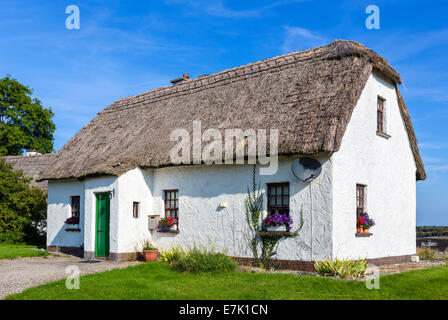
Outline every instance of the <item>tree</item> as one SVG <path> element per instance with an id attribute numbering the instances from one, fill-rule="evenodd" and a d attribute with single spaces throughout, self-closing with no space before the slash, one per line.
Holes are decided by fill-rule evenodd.
<path id="1" fill-rule="evenodd" d="M 39 100 L 31 97 L 33 90 L 7 75 L 6 77 L 0 80 L 0 155 L 21 155 L 24 149 L 34 149 L 42 153 L 49 153 L 53 151 L 53 134 L 55 130 L 55 125 L 52 120 L 54 113 L 49 109 L 44 108 Z"/>
<path id="2" fill-rule="evenodd" d="M 25 178 L 21 171 L 14 171 L 12 165 L 1 159 L 0 160 L 0 242 L 16 243 L 25 241 L 30 242 L 36 241 L 36 238 L 39 233 L 38 227 L 45 221 L 47 201 L 46 200 L 46 194 L 36 187 L 31 187 L 29 183 L 30 179 Z"/>

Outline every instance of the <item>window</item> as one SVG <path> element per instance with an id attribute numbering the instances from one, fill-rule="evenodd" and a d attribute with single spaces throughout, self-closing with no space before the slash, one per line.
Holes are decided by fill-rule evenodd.
<path id="1" fill-rule="evenodd" d="M 139 217 L 139 202 L 133 202 L 133 218 L 138 219 Z"/>
<path id="2" fill-rule="evenodd" d="M 379 97 L 377 99 L 377 131 L 383 133 L 385 133 L 385 111 L 384 107 L 385 103 L 385 100 Z"/>
<path id="3" fill-rule="evenodd" d="M 79 218 L 80 216 L 80 196 L 71 196 L 71 216 L 74 217 Z"/>
<path id="4" fill-rule="evenodd" d="M 365 212 L 366 206 L 366 187 L 365 185 L 357 184 L 356 187 L 356 219 L 358 219 L 359 215 L 364 212 Z"/>
<path id="5" fill-rule="evenodd" d="M 271 183 L 267 184 L 268 190 L 268 205 L 267 203 L 268 212 L 272 214 L 277 211 L 281 214 L 285 214 L 289 215 L 289 183 L 287 182 L 285 183 Z"/>
<path id="6" fill-rule="evenodd" d="M 178 190 L 166 190 L 164 191 L 165 211 L 165 217 L 170 217 L 174 218 L 179 219 L 178 214 L 179 207 Z"/>

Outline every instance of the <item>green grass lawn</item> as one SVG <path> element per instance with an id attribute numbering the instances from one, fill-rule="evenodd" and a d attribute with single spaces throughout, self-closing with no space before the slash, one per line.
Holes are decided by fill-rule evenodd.
<path id="1" fill-rule="evenodd" d="M 235 272 L 224 274 L 201 274 L 179 273 L 172 270 L 165 264 L 159 262 L 151 263 L 80 277 L 80 290 L 68 290 L 65 286 L 65 280 L 47 284 L 29 289 L 20 294 L 9 296 L 8 299 L 405 299 L 448 299 L 448 265 L 440 267 L 385 276 L 381 277 L 379 290 L 368 290 L 363 281 L 349 281 L 313 276 L 301 276 L 290 274 L 259 274 Z"/>
<path id="2" fill-rule="evenodd" d="M 38 251 L 36 246 L 26 245 L 4 244 L 0 244 L 0 259 L 12 259 L 20 257 L 31 257 L 42 256 L 46 256 L 49 254 L 45 251 L 39 250 Z"/>

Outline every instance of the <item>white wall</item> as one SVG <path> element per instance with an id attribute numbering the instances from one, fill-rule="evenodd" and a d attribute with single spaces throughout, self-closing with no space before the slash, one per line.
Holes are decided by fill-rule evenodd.
<path id="1" fill-rule="evenodd" d="M 49 181 L 48 186 L 48 199 L 47 222 L 47 246 L 55 246 L 78 247 L 83 244 L 84 230 L 83 226 L 85 221 L 85 209 L 83 205 L 84 201 L 84 183 L 75 181 Z M 69 232 L 65 230 L 66 228 L 65 222 L 67 218 L 71 217 L 71 196 L 80 196 L 80 226 L 81 232 Z"/>
<path id="2" fill-rule="evenodd" d="M 110 252 L 118 252 L 119 208 L 119 198 L 118 196 L 119 192 L 118 177 L 102 177 L 90 178 L 85 180 L 85 201 L 84 205 L 86 214 L 85 215 L 85 222 L 84 227 L 85 231 L 84 242 L 84 250 L 88 252 L 95 252 L 96 222 L 96 193 L 108 192 L 112 192 L 112 197 L 110 201 Z"/>
<path id="3" fill-rule="evenodd" d="M 368 81 L 355 108 L 343 139 L 340 150 L 331 157 L 333 165 L 333 196 L 334 202 L 333 237 L 334 243 L 333 250 L 334 256 L 353 258 L 373 258 L 414 254 L 416 249 L 415 233 L 416 215 L 416 169 L 406 130 L 400 114 L 395 91 L 393 85 L 383 80 L 379 76 L 372 74 Z M 356 226 L 356 199 L 355 195 L 357 183 L 367 185 L 367 211 L 377 224 L 371 230 L 373 236 L 366 238 L 355 238 Z M 386 99 L 385 106 L 386 110 L 387 132 L 392 137 L 387 139 L 376 134 L 377 108 L 377 95 Z"/>
<path id="4" fill-rule="evenodd" d="M 137 168 L 127 172 L 118 178 L 118 188 L 119 214 L 116 227 L 118 235 L 118 246 L 113 252 L 125 253 L 134 252 L 140 250 L 143 240 L 150 239 L 148 227 L 148 216 L 153 210 L 153 202 L 151 189 L 152 185 L 152 170 L 142 170 Z M 138 219 L 133 217 L 133 202 L 140 202 L 140 210 Z"/>
<path id="5" fill-rule="evenodd" d="M 61 229 L 65 220 L 69 215 L 69 195 L 81 195 L 81 232 L 73 242 L 64 230 L 57 244 L 51 245 L 68 246 L 78 246 L 84 243 L 85 251 L 95 252 L 95 232 L 96 204 L 95 193 L 112 191 L 114 195 L 111 200 L 110 233 L 110 252 L 119 253 L 135 252 L 144 239 L 152 240 L 160 249 L 166 249 L 172 246 L 192 247 L 196 245 L 202 247 L 215 248 L 232 256 L 251 257 L 251 253 L 247 245 L 247 228 L 244 211 L 244 201 L 248 186 L 252 186 L 252 165 L 205 165 L 201 166 L 172 167 L 153 170 L 142 170 L 138 168 L 131 170 L 119 177 L 106 177 L 92 178 L 82 181 L 49 182 L 49 239 L 53 239 L 57 229 Z M 302 208 L 305 222 L 300 238 L 288 239 L 281 242 L 278 251 L 278 258 L 290 260 L 307 260 L 331 258 L 332 250 L 331 236 L 332 220 L 331 165 L 326 156 L 319 156 L 319 160 L 323 166 L 322 174 L 312 182 L 312 202 L 310 196 L 310 185 L 299 181 L 292 175 L 291 166 L 293 158 L 280 159 L 278 171 L 275 176 L 260 176 L 257 169 L 257 182 L 261 182 L 261 188 L 265 190 L 266 183 L 283 182 L 290 182 L 290 213 L 295 221 L 295 227 L 299 222 L 299 213 Z M 179 189 L 179 234 L 160 233 L 148 230 L 148 215 L 157 214 L 164 217 L 163 189 Z M 138 219 L 133 218 L 133 201 L 140 202 L 140 215 Z M 227 202 L 228 207 L 224 209 L 219 208 L 220 202 Z M 312 250 L 302 245 L 302 241 L 312 248 Z M 265 210 L 267 201 L 265 193 L 264 200 Z"/>
<path id="6" fill-rule="evenodd" d="M 47 246 L 79 247 L 84 244 L 84 250 L 90 252 L 95 252 L 95 230 L 96 208 L 96 200 L 95 193 L 100 192 L 107 192 L 115 190 L 116 195 L 118 191 L 117 177 L 102 177 L 98 178 L 92 178 L 82 181 L 71 180 L 57 181 L 49 181 L 48 193 L 47 234 Z M 110 206 L 111 210 L 110 215 L 110 252 L 117 252 L 118 248 L 117 238 L 118 232 L 118 197 L 112 197 Z M 82 232 L 66 232 L 65 220 L 71 216 L 71 196 L 76 196 L 80 196 L 80 222 L 79 227 Z"/>
<path id="7" fill-rule="evenodd" d="M 152 238 L 156 245 L 163 249 L 173 246 L 191 247 L 195 245 L 202 247 L 214 247 L 220 251 L 225 251 L 228 255 L 244 257 L 251 257 L 251 253 L 247 245 L 245 216 L 244 211 L 244 200 L 247 191 L 247 187 L 252 185 L 252 165 L 206 165 L 200 166 L 174 167 L 154 170 L 153 176 L 154 180 L 153 189 L 154 201 L 152 214 L 159 214 L 164 217 L 163 190 L 170 189 L 179 189 L 179 234 L 169 234 L 152 231 Z M 292 174 L 291 169 L 292 158 L 282 159 L 279 163 L 278 173 L 273 176 L 260 176 L 257 169 L 257 181 L 261 183 L 261 188 L 266 189 L 266 183 L 275 182 L 290 182 L 290 212 L 297 225 L 300 210 L 303 206 L 305 225 L 300 237 L 307 244 L 313 246 L 313 259 L 319 259 L 325 257 L 331 257 L 332 250 L 331 241 L 332 220 L 331 203 L 331 167 L 325 156 L 319 159 L 323 164 L 323 172 L 313 183 L 313 219 L 311 213 L 309 185 L 298 181 Z M 311 260 L 311 250 L 303 247 L 300 240 L 296 238 L 282 241 L 278 250 L 278 258 L 290 260 Z M 220 202 L 226 202 L 228 206 L 224 209 L 219 208 Z M 313 233 L 310 227 L 312 220 L 313 226 Z M 265 195 L 265 210 L 267 200 Z"/>

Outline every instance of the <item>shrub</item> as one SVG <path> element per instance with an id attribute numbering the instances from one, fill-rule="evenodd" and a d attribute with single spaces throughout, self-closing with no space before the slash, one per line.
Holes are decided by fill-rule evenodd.
<path id="1" fill-rule="evenodd" d="M 171 249 L 161 251 L 160 254 L 160 261 L 165 262 L 171 265 L 172 264 L 180 260 L 182 256 L 186 254 L 186 253 L 183 249 L 179 248 L 169 248 Z"/>
<path id="2" fill-rule="evenodd" d="M 448 261 L 448 250 L 445 250 L 442 254 L 442 260 Z"/>
<path id="3" fill-rule="evenodd" d="M 314 265 L 315 269 L 320 275 L 325 276 L 331 276 L 343 278 L 360 278 L 364 276 L 368 265 L 366 262 L 366 259 L 358 260 L 354 260 L 344 259 L 340 260 L 336 258 L 334 261 L 325 259 L 320 262 L 316 261 Z"/>
<path id="4" fill-rule="evenodd" d="M 148 241 L 150 240 L 145 240 L 142 244 L 142 250 L 145 251 L 150 251 L 157 250 L 157 248 L 153 246 L 152 242 Z"/>
<path id="5" fill-rule="evenodd" d="M 196 248 L 188 251 L 176 248 L 174 248 L 161 252 L 161 261 L 167 262 L 175 270 L 181 272 L 191 272 L 195 273 L 200 272 L 223 272 L 236 271 L 237 265 L 235 261 L 221 253 L 214 252 L 213 250 L 203 250 Z"/>
<path id="6" fill-rule="evenodd" d="M 436 251 L 428 248 L 417 248 L 417 253 L 419 257 L 419 259 L 424 260 L 434 260 L 437 258 L 436 255 Z"/>
<path id="7" fill-rule="evenodd" d="M 26 241 L 31 242 L 37 242 L 45 238 L 41 231 L 44 222 L 46 217 L 46 195 L 39 188 L 29 186 L 30 179 L 26 179 L 20 171 L 14 171 L 12 165 L 0 159 L 0 242 L 11 243 L 18 243 Z"/>

